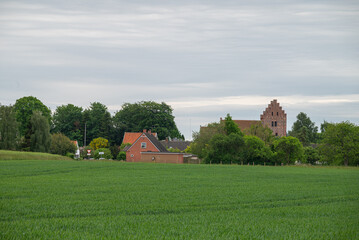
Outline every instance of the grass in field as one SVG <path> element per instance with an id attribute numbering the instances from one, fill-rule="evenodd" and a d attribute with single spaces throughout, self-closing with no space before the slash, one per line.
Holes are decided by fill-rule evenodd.
<path id="1" fill-rule="evenodd" d="M 7 151 L 9 150 L 0 150 L 0 160 L 71 160 L 71 158 L 59 155 L 46 153 L 30 152 L 9 151 Z"/>
<path id="2" fill-rule="evenodd" d="M 208 165 L 186 165 L 130 163 L 87 161 L 0 161 L 0 238 L 5 239 L 359 239 L 359 168 L 280 167 Z"/>

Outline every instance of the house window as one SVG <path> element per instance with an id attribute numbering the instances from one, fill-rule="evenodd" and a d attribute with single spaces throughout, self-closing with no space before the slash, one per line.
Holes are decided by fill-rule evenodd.
<path id="1" fill-rule="evenodd" d="M 278 133 L 275 133 L 275 136 L 278 136 Z"/>
<path id="2" fill-rule="evenodd" d="M 133 153 L 132 155 L 131 153 L 131 157 L 134 157 Z"/>
<path id="3" fill-rule="evenodd" d="M 275 127 L 277 127 L 277 121 L 275 121 Z"/>
<path id="4" fill-rule="evenodd" d="M 279 116 L 279 113 L 277 111 L 277 116 Z"/>
<path id="5" fill-rule="evenodd" d="M 272 111 L 272 115 L 273 117 L 273 113 Z"/>
<path id="6" fill-rule="evenodd" d="M 145 149 L 146 147 L 146 142 L 142 142 L 141 144 L 141 148 Z"/>
<path id="7" fill-rule="evenodd" d="M 274 125 L 274 122 L 272 120 L 271 124 L 273 128 Z"/>

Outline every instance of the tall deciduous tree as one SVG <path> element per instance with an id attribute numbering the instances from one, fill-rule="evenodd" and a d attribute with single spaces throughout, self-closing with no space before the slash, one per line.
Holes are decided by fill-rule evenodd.
<path id="1" fill-rule="evenodd" d="M 193 135 L 193 141 L 190 145 L 191 154 L 192 153 L 198 155 L 198 157 L 202 159 L 206 156 L 208 147 L 211 139 L 213 136 L 217 134 L 224 135 L 226 134 L 224 127 L 224 123 L 220 123 L 211 123 L 206 127 L 201 127 L 200 131 L 198 132 L 194 132 Z"/>
<path id="2" fill-rule="evenodd" d="M 243 148 L 245 145 L 244 139 L 242 135 L 234 133 L 230 133 L 229 135 L 225 135 L 217 134 L 213 136 L 210 142 L 207 155 L 206 154 L 205 161 L 207 163 L 224 163 L 228 164 L 233 163 L 239 163 L 243 158 Z"/>
<path id="3" fill-rule="evenodd" d="M 325 129 L 323 133 L 323 138 L 322 143 L 320 147 L 321 153 L 324 157 L 324 161 L 336 165 L 344 165 L 346 166 L 351 165 L 355 165 L 359 164 L 359 126 L 356 125 L 347 121 L 348 122 L 344 122 L 333 124 L 327 123 Z"/>
<path id="4" fill-rule="evenodd" d="M 302 112 L 297 115 L 297 119 L 293 124 L 292 129 L 293 130 L 289 131 L 289 136 L 292 136 L 297 138 L 301 141 L 304 146 L 308 146 L 311 142 L 312 143 L 316 142 L 317 138 L 318 127 L 316 127 L 314 122 L 312 122 L 308 116 L 304 113 Z"/>
<path id="5" fill-rule="evenodd" d="M 245 145 L 243 151 L 243 155 L 244 163 L 248 163 L 253 162 L 257 164 L 261 164 L 265 162 L 268 163 L 271 161 L 272 157 L 272 153 L 269 146 L 266 146 L 264 141 L 259 138 L 260 137 L 254 136 L 244 136 Z"/>
<path id="6" fill-rule="evenodd" d="M 260 122 L 256 124 L 252 124 L 250 128 L 249 129 L 245 129 L 244 132 L 246 135 L 255 136 L 259 138 L 263 141 L 264 141 L 267 146 L 268 146 L 272 143 L 274 139 L 273 132 L 268 126 L 265 126 Z"/>
<path id="7" fill-rule="evenodd" d="M 23 146 L 21 146 L 25 149 L 29 149 L 30 147 L 30 140 L 32 128 L 31 123 L 31 118 L 33 114 L 34 111 L 38 111 L 42 113 L 42 114 L 46 119 L 49 125 L 51 121 L 51 112 L 49 108 L 43 104 L 40 100 L 35 97 L 31 96 L 27 96 L 29 97 L 23 97 L 19 99 L 17 99 L 15 104 L 14 106 L 16 114 L 16 119 L 19 124 L 19 128 L 20 134 L 23 138 Z"/>
<path id="8" fill-rule="evenodd" d="M 40 111 L 34 111 L 34 112 L 30 120 L 32 128 L 31 131 L 30 146 L 30 150 L 34 152 L 49 152 L 50 147 L 51 143 L 50 127 L 49 126 L 48 120 L 45 116 L 44 117 Z"/>
<path id="9" fill-rule="evenodd" d="M 112 126 L 111 114 L 108 111 L 106 106 L 98 102 L 94 102 L 93 104 L 92 102 L 90 108 L 85 110 L 83 113 L 83 120 L 86 125 L 86 141 L 88 145 L 94 138 L 102 137 L 108 139 L 109 139 L 110 134 Z"/>
<path id="10" fill-rule="evenodd" d="M 230 113 L 229 115 L 228 113 L 224 121 L 225 125 L 224 127 L 225 129 L 226 134 L 229 135 L 232 133 L 236 134 L 240 134 L 243 135 L 237 124 L 233 121 L 231 115 L 230 117 Z"/>
<path id="11" fill-rule="evenodd" d="M 173 115 L 172 114 L 173 110 L 170 106 L 163 102 L 162 103 L 158 103 L 151 101 L 142 101 L 134 104 L 126 103 L 122 105 L 122 109 L 116 113 L 115 118 L 119 120 L 123 124 L 121 124 L 125 129 L 125 131 L 138 132 L 142 131 L 144 129 L 152 129 L 153 132 L 157 132 L 159 139 L 162 140 L 167 137 L 176 138 L 183 138 L 176 126 Z"/>
<path id="12" fill-rule="evenodd" d="M 73 104 L 69 104 L 67 105 L 63 105 L 56 108 L 56 110 L 53 115 L 53 127 L 52 132 L 57 133 L 61 133 L 63 134 L 72 140 L 77 140 L 81 146 L 83 143 L 83 132 L 81 124 L 82 122 L 82 113 L 83 109 L 80 107 L 74 106 Z"/>
<path id="13" fill-rule="evenodd" d="M 273 144 L 274 146 L 275 154 L 275 158 L 279 161 L 283 163 L 288 163 L 286 164 L 294 163 L 296 160 L 301 161 L 303 158 L 303 147 L 301 143 L 297 138 L 289 136 L 290 137 L 282 137 L 279 139 L 275 140 Z"/>
<path id="14" fill-rule="evenodd" d="M 18 132 L 18 125 L 16 121 L 15 115 L 15 111 L 13 106 L 4 106 L 0 105 L 0 149 L 14 150 L 17 148 Z"/>

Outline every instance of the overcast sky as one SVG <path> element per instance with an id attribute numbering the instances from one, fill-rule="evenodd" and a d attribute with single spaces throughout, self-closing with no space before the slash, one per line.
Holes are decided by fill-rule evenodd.
<path id="1" fill-rule="evenodd" d="M 200 126 L 216 121 L 230 113 L 234 119 L 256 120 L 272 99 L 277 99 L 287 113 L 289 131 L 299 112 L 306 112 L 318 127 L 325 120 L 335 122 L 349 120 L 355 124 L 359 124 L 359 1 L 307 1 L 303 0 L 263 1 L 250 0 L 244 1 L 215 1 L 193 0 L 169 1 L 151 0 L 123 1 L 117 0 L 57 1 L 4 1 L 0 0 L 0 104 L 15 104 L 16 99 L 26 96 L 35 96 L 54 111 L 57 106 L 70 103 L 86 108 L 95 101 L 105 104 L 113 114 L 126 102 L 132 103 L 144 100 L 163 101 L 172 106 L 179 130 L 190 140 L 192 131 L 198 131 Z"/>

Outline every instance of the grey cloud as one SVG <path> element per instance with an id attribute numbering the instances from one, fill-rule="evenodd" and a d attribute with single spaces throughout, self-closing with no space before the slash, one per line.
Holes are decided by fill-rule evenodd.
<path id="1" fill-rule="evenodd" d="M 359 58 L 358 54 L 359 26 L 359 5 L 357 1 L 249 1 L 159 1 L 110 1 L 71 1 L 0 1 L 0 103 L 13 103 L 16 99 L 26 95 L 35 95 L 54 109 L 57 105 L 71 102 L 85 107 L 94 101 L 100 101 L 109 106 L 120 106 L 125 102 L 145 100 L 156 100 L 168 102 L 190 101 L 194 102 L 202 98 L 223 98 L 229 96 L 267 96 L 286 97 L 294 95 L 319 96 L 358 94 L 359 90 Z M 228 112 L 243 113 L 243 119 L 253 118 L 258 108 L 238 106 L 227 103 L 221 106 L 207 106 L 190 109 L 175 109 L 180 124 L 188 132 L 188 118 L 193 119 L 191 125 L 205 124 Z M 357 103 L 348 104 L 334 105 L 336 113 L 329 118 L 341 119 L 345 116 L 358 122 Z M 291 117 L 303 108 L 299 104 L 287 106 Z M 313 115 L 320 112 L 325 119 L 326 111 L 313 111 Z M 330 109 L 322 105 L 319 109 Z M 265 99 L 261 104 L 267 104 Z"/>

